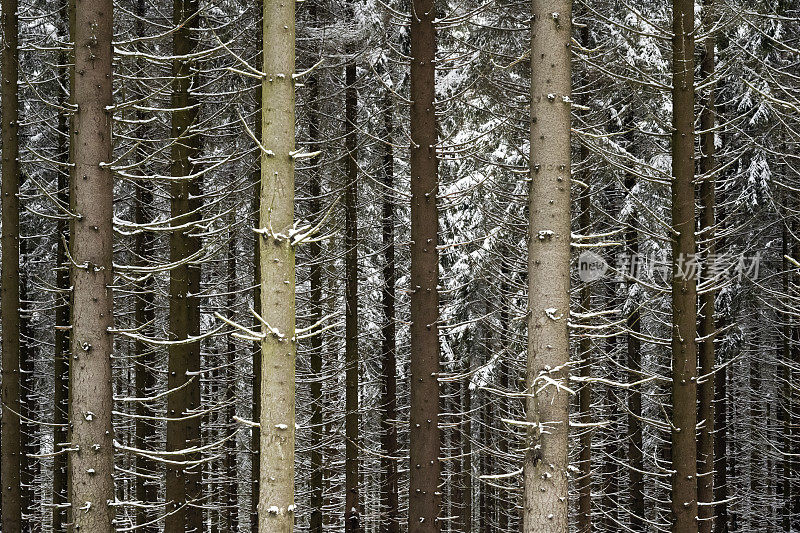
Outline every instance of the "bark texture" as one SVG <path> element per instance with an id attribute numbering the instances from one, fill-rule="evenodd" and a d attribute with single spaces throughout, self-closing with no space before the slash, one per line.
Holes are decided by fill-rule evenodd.
<path id="1" fill-rule="evenodd" d="M 713 488 L 714 476 L 714 465 L 715 379 L 712 373 L 715 369 L 715 322 L 716 290 L 707 288 L 699 297 L 699 336 L 702 340 L 699 346 L 699 371 L 703 378 L 698 384 L 698 419 L 701 424 L 697 447 L 697 476 L 699 531 L 703 533 L 711 533 L 715 512 Z M 702 249 L 703 263 L 709 265 L 716 255 L 715 236 L 715 178 L 713 174 L 716 167 L 715 152 L 715 83 L 706 90 L 701 107 L 700 127 L 703 132 L 700 141 L 701 156 L 700 171 L 703 176 L 700 186 L 701 213 L 698 231 L 703 244 Z M 710 79 L 715 69 L 715 37 L 713 32 L 707 35 L 703 43 L 700 68 L 702 80 Z M 703 0 L 703 26 L 709 32 L 714 24 L 714 0 Z"/>
<path id="2" fill-rule="evenodd" d="M 70 516 L 73 530 L 85 533 L 104 533 L 113 531 L 114 508 L 107 504 L 114 501 L 112 413 L 113 408 L 111 359 L 113 343 L 112 255 L 113 178 L 109 166 L 112 159 L 112 117 L 109 109 L 112 104 L 112 20 L 113 6 L 111 0 L 81 0 L 75 4 L 74 58 L 75 62 L 74 100 L 77 107 L 74 117 L 73 146 L 74 160 L 72 211 L 77 216 L 73 221 L 71 252 L 74 261 L 71 272 L 73 290 L 70 374 L 70 407 L 71 439 L 69 465 Z"/>
<path id="3" fill-rule="evenodd" d="M 265 0 L 263 14 L 263 70 L 265 77 L 262 86 L 262 141 L 265 151 L 262 155 L 260 222 L 259 234 L 262 332 L 265 336 L 261 345 L 260 450 L 259 529 L 260 533 L 289 533 L 293 530 L 294 514 L 295 374 L 296 341 L 295 336 L 295 252 L 291 237 L 294 213 L 294 162 L 293 158 L 295 131 L 294 89 L 295 41 L 295 3 L 290 0 Z"/>
<path id="4" fill-rule="evenodd" d="M 568 335 L 570 244 L 570 180 L 571 2 L 567 0 L 552 1 L 534 0 L 532 4 L 531 81 L 531 156 L 530 222 L 528 240 L 528 359 L 526 377 L 526 416 L 528 425 L 524 463 L 524 533 L 568 532 L 568 489 L 567 464 L 569 393 L 563 387 L 568 385 L 569 339 Z"/>
<path id="5" fill-rule="evenodd" d="M 2 324 L 2 415 L 0 437 L 0 475 L 2 479 L 2 530 L 12 533 L 21 531 L 22 525 L 21 475 L 21 425 L 19 415 L 21 411 L 20 362 L 21 347 L 20 336 L 20 282 L 19 195 L 20 181 L 18 157 L 19 153 L 18 130 L 18 33 L 17 0 L 2 0 L 2 86 L 0 97 L 2 109 L 2 285 L 0 317 Z"/>
<path id="6" fill-rule="evenodd" d="M 197 75 L 193 60 L 183 58 L 197 49 L 198 0 L 173 0 L 173 24 L 178 28 L 173 35 L 173 52 L 175 56 L 172 67 L 172 123 L 171 136 L 174 142 L 171 152 L 171 199 L 170 204 L 173 229 L 170 234 L 170 261 L 182 263 L 170 270 L 169 299 L 169 320 L 171 339 L 183 342 L 169 346 L 168 377 L 168 388 L 175 391 L 168 395 L 167 451 L 178 451 L 200 446 L 200 417 L 191 413 L 200 407 L 200 377 L 196 373 L 200 367 L 200 343 L 185 341 L 200 334 L 200 316 L 197 296 L 200 290 L 200 265 L 188 258 L 198 255 L 201 245 L 200 238 L 192 234 L 195 229 L 193 223 L 199 219 L 199 179 L 192 176 L 196 169 L 193 161 L 199 152 L 199 141 L 193 129 L 197 118 L 197 101 L 192 92 L 196 83 Z M 200 531 L 202 527 L 202 512 L 198 509 L 188 509 L 201 495 L 199 466 L 167 463 L 166 468 L 166 497 L 171 514 L 166 517 L 165 526 L 168 531 Z M 195 457 L 191 454 L 175 455 L 175 461 L 191 461 Z"/>
<path id="7" fill-rule="evenodd" d="M 441 468 L 439 460 L 440 436 L 438 425 L 439 403 L 438 279 L 438 219 L 437 200 L 438 186 L 436 145 L 437 141 L 437 121 L 435 113 L 435 64 L 436 42 L 434 23 L 435 13 L 433 0 L 414 0 L 412 4 L 411 31 L 410 111 L 411 151 L 411 332 L 410 483 L 408 528 L 410 533 L 431 533 L 440 531 L 439 517 L 441 506 L 439 487 Z"/>
<path id="8" fill-rule="evenodd" d="M 345 223 L 345 363 L 346 368 L 345 429 L 346 447 L 345 454 L 345 533 L 354 533 L 361 530 L 359 494 L 359 389 L 358 316 L 358 223 L 357 210 L 358 176 L 356 126 L 357 114 L 356 69 L 355 59 L 351 57 L 345 68 L 345 138 L 346 152 Z"/>
<path id="9" fill-rule="evenodd" d="M 672 96 L 673 104 L 672 159 L 672 227 L 675 233 L 672 238 L 672 407 L 672 423 L 671 454 L 674 473 L 672 479 L 673 533 L 698 532 L 697 477 L 697 443 L 696 439 L 697 407 L 697 333 L 696 278 L 686 267 L 686 262 L 695 258 L 696 250 L 695 234 L 694 131 L 694 4 L 692 0 L 673 0 L 673 21 Z"/>

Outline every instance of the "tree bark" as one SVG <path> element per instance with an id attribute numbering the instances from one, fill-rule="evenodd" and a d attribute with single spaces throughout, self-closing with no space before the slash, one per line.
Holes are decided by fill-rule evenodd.
<path id="1" fill-rule="evenodd" d="M 75 78 L 74 152 L 73 196 L 72 211 L 77 217 L 73 219 L 71 276 L 73 289 L 70 373 L 70 394 L 71 454 L 69 458 L 70 515 L 73 529 L 85 533 L 104 533 L 113 531 L 114 508 L 108 504 L 115 500 L 112 416 L 113 405 L 111 360 L 113 345 L 112 329 L 113 325 L 112 269 L 113 247 L 113 180 L 110 167 L 112 159 L 112 66 L 113 6 L 111 0 L 83 0 L 76 3 L 74 44 Z"/>
<path id="2" fill-rule="evenodd" d="M 409 533 L 434 533 L 440 530 L 439 517 L 441 506 L 439 487 L 441 465 L 439 460 L 440 434 L 438 426 L 439 402 L 438 278 L 438 220 L 437 197 L 438 192 L 437 123 L 435 112 L 435 64 L 436 40 L 434 24 L 435 12 L 433 0 L 413 0 L 411 19 L 410 119 L 411 141 L 411 340 L 410 475 L 410 484 L 408 525 Z"/>
<path id="3" fill-rule="evenodd" d="M 357 201 L 358 177 L 356 128 L 357 112 L 356 70 L 355 58 L 350 58 L 345 68 L 345 137 L 346 153 L 345 222 L 345 361 L 346 384 L 345 413 L 345 435 L 346 439 L 345 464 L 345 533 L 355 533 L 361 530 L 359 494 L 359 389 L 358 316 L 358 260 Z"/>
<path id="4" fill-rule="evenodd" d="M 265 0 L 263 7 L 263 71 L 265 75 L 262 86 L 262 142 L 266 151 L 262 155 L 260 222 L 259 232 L 262 331 L 260 441 L 259 532 L 264 533 L 289 533 L 293 530 L 294 514 L 295 374 L 296 341 L 295 334 L 295 252 L 291 237 L 294 214 L 294 166 L 293 153 L 295 146 L 294 72 L 295 60 L 295 1 Z"/>
<path id="5" fill-rule="evenodd" d="M 224 467 L 225 479 L 221 520 L 226 532 L 235 532 L 239 530 L 238 523 L 238 483 L 237 440 L 235 436 L 228 439 L 225 445 Z M 228 336 L 226 348 L 226 372 L 225 393 L 227 405 L 225 414 L 224 427 L 232 427 L 235 423 L 234 418 L 236 411 L 237 400 L 236 396 L 237 380 L 237 370 L 236 363 L 237 347 L 232 336 Z M 235 321 L 237 285 L 237 242 L 234 217 L 231 218 L 228 241 L 227 274 L 227 284 L 226 311 L 229 320 Z"/>
<path id="6" fill-rule="evenodd" d="M 250 434 L 251 458 L 251 474 L 250 525 L 251 533 L 258 533 L 258 512 L 260 465 L 260 437 L 258 427 L 253 427 Z M 256 422 L 260 421 L 261 365 L 261 343 L 256 343 L 253 348 L 252 363 L 252 420 Z M 256 315 L 260 316 L 261 308 L 260 238 L 256 235 L 253 242 L 253 307 Z M 261 161 L 262 155 L 259 150 L 254 170 L 252 204 L 253 220 L 253 227 L 258 227 L 260 223 L 261 179 Z M 255 122 L 253 130 L 257 140 L 261 143 L 262 133 L 262 84 L 257 84 L 255 91 Z M 256 42 L 263 47 L 263 0 L 256 0 Z M 260 71 L 263 67 L 263 53 L 257 53 L 257 66 Z M 258 331 L 261 327 L 260 321 L 254 316 L 253 330 Z"/>
<path id="7" fill-rule="evenodd" d="M 171 188 L 171 215 L 175 229 L 170 232 L 170 261 L 182 263 L 170 270 L 169 299 L 169 321 L 171 340 L 183 342 L 169 346 L 168 375 L 168 389 L 175 391 L 168 395 L 167 450 L 172 452 L 200 446 L 200 418 L 191 414 L 200 405 L 200 380 L 196 373 L 200 367 L 200 342 L 184 342 L 199 335 L 200 325 L 198 298 L 200 279 L 200 263 L 186 260 L 200 250 L 200 238 L 191 234 L 195 230 L 193 223 L 199 219 L 199 178 L 191 177 L 195 170 L 193 162 L 199 152 L 199 141 L 192 129 L 196 124 L 198 102 L 192 93 L 197 77 L 192 59 L 173 59 L 172 115 Z M 166 499 L 171 513 L 166 516 L 165 528 L 170 531 L 200 531 L 202 524 L 202 511 L 186 509 L 201 497 L 199 466 L 167 463 L 166 468 Z M 173 34 L 173 52 L 178 58 L 194 53 L 197 47 L 198 7 L 197 0 L 173 0 L 173 24 L 177 28 Z M 195 459 L 194 454 L 179 454 L 174 456 L 174 461 L 189 461 Z"/>
<path id="8" fill-rule="evenodd" d="M 56 236 L 56 286 L 58 290 L 56 298 L 54 344 L 53 434 L 54 452 L 59 452 L 67 448 L 69 438 L 67 428 L 68 397 L 69 321 L 70 308 L 69 303 L 69 266 L 67 262 L 66 246 L 69 240 L 68 220 L 62 217 L 57 223 Z M 58 131 L 58 157 L 64 168 L 58 168 L 57 187 L 57 198 L 60 205 L 66 208 L 70 206 L 69 181 L 72 170 L 68 165 L 73 161 L 69 144 L 71 119 L 65 111 L 59 114 Z M 63 505 L 67 503 L 67 463 L 65 453 L 57 453 L 53 459 L 53 531 L 57 533 L 63 531 L 66 515 Z M 61 52 L 59 56 L 59 77 L 64 87 L 71 87 L 71 78 L 74 74 L 67 53 Z M 64 1 L 61 6 L 64 14 L 60 30 L 65 39 L 69 36 L 68 2 Z M 59 104 L 66 109 L 68 100 L 72 100 L 72 92 L 62 91 L 59 95 Z"/>
<path id="9" fill-rule="evenodd" d="M 591 408 L 592 396 L 592 386 L 590 381 L 594 357 L 591 338 L 585 335 L 580 338 L 578 351 L 581 362 L 580 371 L 581 377 L 587 380 L 581 383 L 579 391 L 579 409 L 581 422 L 587 426 L 580 429 L 579 475 L 577 482 L 579 496 L 578 515 L 578 533 L 592 533 L 592 456 L 591 449 L 593 432 L 590 425 L 592 418 Z M 581 233 L 588 235 L 591 231 L 591 190 L 590 186 L 591 172 L 589 168 L 589 148 L 583 143 L 580 150 L 581 161 L 584 166 L 583 181 L 587 186 L 580 198 L 580 208 L 579 225 Z M 582 312 L 590 314 L 592 298 L 592 289 L 589 281 L 585 281 L 581 287 L 580 296 L 580 307 Z M 583 44 L 588 46 L 588 27 L 582 30 Z"/>
<path id="10" fill-rule="evenodd" d="M 672 419 L 671 455 L 674 473 L 672 477 L 673 533 L 698 532 L 697 477 L 697 446 L 695 429 L 697 421 L 697 332 L 696 277 L 686 266 L 696 255 L 694 211 L 695 206 L 694 177 L 695 165 L 694 144 L 694 4 L 691 0 L 673 0 L 673 20 L 672 99 L 673 103 L 672 146 L 672 227 L 676 233 L 672 239 Z"/>
<path id="11" fill-rule="evenodd" d="M 323 533 L 324 484 L 323 444 L 323 395 L 322 391 L 323 369 L 323 339 L 321 331 L 309 338 L 312 379 L 310 386 L 311 398 L 310 458 L 311 466 L 310 491 L 310 533 Z M 310 322 L 317 325 L 323 319 L 322 246 L 319 241 L 315 240 L 309 243 L 310 278 Z M 319 83 L 317 73 L 312 71 L 309 75 L 306 85 L 309 91 L 308 97 L 309 129 L 309 149 L 313 152 L 319 151 L 321 138 L 319 105 Z M 322 217 L 320 157 L 316 156 L 310 160 L 309 193 L 311 214 L 315 217 Z M 309 5 L 309 15 L 312 26 L 317 24 L 317 1 L 313 0 Z"/>
<path id="12" fill-rule="evenodd" d="M 698 383 L 698 418 L 701 424 L 697 446 L 698 530 L 702 533 L 711 533 L 715 514 L 713 487 L 714 475 L 714 423 L 715 419 L 714 392 L 715 350 L 714 344 L 716 334 L 715 319 L 716 289 L 706 288 L 699 298 L 700 317 L 698 334 L 702 340 L 699 346 L 699 373 L 705 377 Z M 700 186 L 701 207 L 699 233 L 705 244 L 703 248 L 704 264 L 710 265 L 716 255 L 715 236 L 715 178 L 712 174 L 716 168 L 715 153 L 715 84 L 711 83 L 701 106 L 700 127 L 703 132 L 700 141 L 701 156 L 700 171 L 703 176 Z M 715 38 L 713 32 L 707 35 L 703 44 L 700 67 L 702 80 L 709 80 L 715 73 Z M 703 27 L 711 31 L 714 25 L 714 0 L 703 0 Z"/>
<path id="13" fill-rule="evenodd" d="M 570 269 L 570 153 L 571 35 L 571 0 L 533 0 L 531 30 L 531 118 L 530 143 L 531 185 L 529 201 L 530 215 L 528 242 L 528 359 L 526 377 L 526 417 L 528 426 L 524 462 L 524 533 L 568 532 L 568 480 L 567 473 L 569 394 L 560 386 L 568 386 L 569 338 L 568 333 Z"/>
<path id="14" fill-rule="evenodd" d="M 20 186 L 18 128 L 18 0 L 2 0 L 2 88 L 0 94 L 2 110 L 2 285 L 1 305 L 2 337 L 2 414 L 0 438 L 0 449 L 2 456 L 0 463 L 0 475 L 2 479 L 2 530 L 12 533 L 21 531 L 22 525 L 21 474 L 22 441 L 20 416 L 21 409 L 20 364 L 21 347 L 20 330 L 20 237 L 19 190 Z"/>
<path id="15" fill-rule="evenodd" d="M 396 308 L 395 236 L 394 231 L 395 220 L 394 185 L 394 176 L 393 119 L 394 103 L 390 91 L 385 91 L 383 112 L 384 132 L 383 179 L 384 188 L 382 209 L 383 279 L 382 304 L 383 317 L 382 334 L 382 376 L 383 386 L 382 446 L 383 450 L 382 469 L 381 512 L 387 515 L 380 530 L 385 533 L 400 533 L 400 528 L 397 456 L 398 452 L 397 414 Z"/>

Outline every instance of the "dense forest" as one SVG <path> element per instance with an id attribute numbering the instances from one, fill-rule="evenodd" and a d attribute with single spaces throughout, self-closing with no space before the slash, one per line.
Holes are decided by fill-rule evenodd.
<path id="1" fill-rule="evenodd" d="M 0 0 L 2 153 L 0 525 L 2 532 L 494 533 L 735 533 L 800 531 L 800 1 L 796 0 L 463 0 Z"/>

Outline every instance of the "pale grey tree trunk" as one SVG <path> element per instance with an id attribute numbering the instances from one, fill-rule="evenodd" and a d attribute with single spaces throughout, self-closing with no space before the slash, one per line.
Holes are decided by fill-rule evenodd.
<path id="1" fill-rule="evenodd" d="M 567 323 L 569 314 L 570 221 L 570 128 L 571 50 L 571 0 L 546 1 L 533 0 L 531 30 L 531 171 L 528 277 L 528 358 L 526 384 L 527 447 L 524 462 L 524 533 L 548 532 L 568 532 L 568 479 L 567 475 L 569 392 L 563 387 L 568 385 L 569 340 Z"/>
<path id="2" fill-rule="evenodd" d="M 294 163 L 293 158 L 295 131 L 294 91 L 295 37 L 295 2 L 291 0 L 265 0 L 263 6 L 263 70 L 265 74 L 262 86 L 262 142 L 265 150 L 261 159 L 260 226 L 259 232 L 262 332 L 265 336 L 261 348 L 260 476 L 258 521 L 260 533 L 290 533 L 293 529 L 294 511 L 295 374 L 295 251 L 291 239 L 294 211 Z"/>

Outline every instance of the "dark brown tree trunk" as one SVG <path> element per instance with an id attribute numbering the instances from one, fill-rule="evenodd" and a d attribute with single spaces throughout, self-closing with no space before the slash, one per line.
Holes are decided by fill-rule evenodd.
<path id="1" fill-rule="evenodd" d="M 345 320 L 345 365 L 346 369 L 345 430 L 346 445 L 345 458 L 345 533 L 355 533 L 361 530 L 361 522 L 359 496 L 359 404 L 358 303 L 358 261 L 357 202 L 358 176 L 356 127 L 357 111 L 356 69 L 355 60 L 350 59 L 345 68 L 345 141 L 346 153 L 345 222 L 345 303 L 346 307 Z"/>
<path id="2" fill-rule="evenodd" d="M 591 449 L 593 432 L 590 426 L 592 419 L 591 407 L 592 397 L 592 386 L 590 381 L 594 357 L 591 338 L 587 336 L 581 336 L 579 342 L 580 376 L 584 379 L 579 390 L 579 410 L 581 423 L 585 425 L 580 431 L 579 476 L 576 482 L 578 487 L 579 499 L 577 523 L 578 533 L 592 533 L 592 456 Z M 591 231 L 591 191 L 590 187 L 591 171 L 589 167 L 589 150 L 587 146 L 582 144 L 580 152 L 581 161 L 584 166 L 583 181 L 587 185 L 580 198 L 580 205 L 579 226 L 582 233 L 588 235 Z M 580 291 L 580 308 L 583 313 L 591 313 L 592 290 L 589 281 L 584 281 Z M 582 31 L 584 45 L 588 45 L 588 39 L 585 35 L 589 30 L 585 27 Z"/>
<path id="3" fill-rule="evenodd" d="M 53 532 L 58 533 L 63 531 L 66 518 L 64 505 L 67 501 L 67 456 L 63 450 L 68 447 L 67 415 L 68 407 L 69 312 L 69 266 L 67 262 L 66 248 L 69 238 L 68 220 L 64 218 L 58 220 L 56 234 L 56 284 L 58 291 L 56 298 L 54 341 L 53 438 L 55 455 L 53 461 Z M 65 168 L 58 168 L 57 197 L 59 204 L 65 208 L 69 208 L 69 178 L 71 170 L 68 166 L 72 159 L 69 145 L 70 131 L 68 114 L 63 112 L 59 114 L 58 131 L 58 148 L 59 160 Z M 64 87 L 70 87 L 71 70 L 67 53 L 61 52 L 59 56 L 59 77 Z M 71 95 L 63 90 L 59 95 L 59 104 L 65 108 Z M 69 31 L 69 20 L 63 20 L 61 32 L 66 36 Z M 68 17 L 66 2 L 62 2 L 63 17 Z"/>
<path id="4" fill-rule="evenodd" d="M 382 302 L 383 319 L 382 332 L 382 379 L 383 383 L 382 449 L 383 453 L 382 466 L 381 511 L 386 517 L 380 530 L 384 533 L 400 533 L 400 517 L 398 483 L 397 389 L 396 376 L 397 372 L 396 349 L 396 299 L 395 240 L 394 227 L 395 223 L 394 182 L 393 114 L 394 104 L 391 93 L 387 91 L 384 97 L 383 117 L 384 135 L 383 172 L 382 236 L 383 242 L 383 279 Z"/>
<path id="5" fill-rule="evenodd" d="M 135 396 L 141 398 L 147 398 L 155 394 L 155 354 L 153 348 L 146 343 L 138 340 L 134 343 L 135 365 Z M 152 331 L 151 323 L 155 318 L 154 285 L 152 275 L 143 275 L 136 286 L 137 292 L 134 305 L 134 323 L 136 327 L 146 328 L 140 332 L 145 335 Z M 137 501 L 156 504 L 158 496 L 158 483 L 151 477 L 159 473 L 154 461 L 142 454 L 136 454 L 135 497 Z M 156 429 L 152 422 L 146 418 L 154 415 L 152 408 L 148 402 L 139 401 L 136 406 L 135 433 L 135 447 L 139 449 L 150 449 L 148 436 L 152 436 Z M 150 208 L 154 201 L 152 191 L 147 184 L 136 183 L 134 197 L 134 220 L 137 225 L 144 225 L 151 222 Z M 147 258 L 153 244 L 152 237 L 146 230 L 139 228 L 134 238 L 133 253 L 135 264 L 142 267 L 148 265 Z M 136 522 L 143 533 L 154 532 L 157 528 L 155 524 L 143 526 L 157 518 L 146 506 L 136 507 Z M 145 0 L 137 0 L 135 6 L 137 18 L 136 23 L 136 35 L 142 38 L 145 34 L 144 23 L 146 15 Z M 139 137 L 144 139 L 148 138 L 147 126 L 142 125 Z M 144 112 L 136 110 L 136 119 L 144 122 L 146 117 Z"/>
<path id="6" fill-rule="evenodd" d="M 631 529 L 636 532 L 644 531 L 644 480 L 642 416 L 642 398 L 640 386 L 635 386 L 629 389 L 627 397 L 628 403 L 627 451 L 629 465 L 629 477 Z M 642 379 L 641 342 L 638 337 L 641 329 L 639 303 L 634 300 L 632 309 L 626 318 L 627 336 L 626 350 L 627 354 L 627 366 L 631 370 L 629 378 L 632 383 Z M 630 265 L 638 265 L 639 244 L 637 232 L 635 228 L 636 218 L 630 220 L 630 227 L 625 230 L 626 242 L 626 248 L 632 260 Z M 629 195 L 632 191 L 635 183 L 635 177 L 628 175 L 625 185 Z M 628 285 L 629 294 L 635 283 L 632 279 Z"/>
<path id="7" fill-rule="evenodd" d="M 410 457 L 409 533 L 434 533 L 440 530 L 439 518 L 441 503 L 439 488 L 441 466 L 439 461 L 440 439 L 438 424 L 439 402 L 438 278 L 438 215 L 437 202 L 438 184 L 436 147 L 437 143 L 437 121 L 435 111 L 435 64 L 436 42 L 434 20 L 436 16 L 433 0 L 412 0 L 411 32 L 411 48 L 410 97 L 413 102 L 410 107 L 411 153 L 411 370 Z"/>
<path id="8" fill-rule="evenodd" d="M 73 136 L 74 170 L 72 187 L 73 237 L 71 243 L 73 263 L 71 274 L 73 288 L 70 375 L 70 402 L 69 417 L 71 429 L 69 468 L 70 516 L 73 530 L 85 533 L 110 533 L 113 529 L 114 508 L 108 504 L 114 501 L 114 471 L 112 419 L 113 399 L 112 389 L 113 309 L 112 287 L 113 231 L 113 181 L 110 165 L 112 158 L 112 116 L 109 110 L 112 103 L 112 64 L 113 6 L 111 0 L 82 0 L 75 5 L 74 59 L 76 72 L 74 98 L 76 109 Z"/>
<path id="9" fill-rule="evenodd" d="M 709 287 L 699 297 L 700 318 L 698 332 L 701 341 L 699 347 L 699 374 L 705 377 L 698 382 L 698 419 L 701 424 L 697 446 L 698 530 L 702 533 L 711 533 L 714 519 L 713 493 L 714 469 L 714 377 L 711 373 L 715 371 L 715 302 L 716 290 Z M 712 174 L 716 168 L 715 155 L 715 85 L 711 84 L 702 103 L 700 120 L 702 133 L 700 141 L 701 156 L 700 171 L 703 177 L 700 187 L 701 206 L 699 234 L 704 244 L 703 249 L 704 263 L 710 265 L 716 255 L 715 236 L 715 178 Z M 710 79 L 715 72 L 715 39 L 713 33 L 709 33 L 703 44 L 700 69 L 702 81 Z M 714 25 L 714 0 L 703 0 L 703 27 L 710 31 Z"/>
<path id="10" fill-rule="evenodd" d="M 20 237 L 19 190 L 20 186 L 18 128 L 18 0 L 2 0 L 2 87 L 0 97 L 2 108 L 2 267 L 1 301 L 2 345 L 2 416 L 0 438 L 2 490 L 2 530 L 12 533 L 21 532 L 22 524 L 21 458 L 22 452 L 21 424 L 19 415 L 21 411 L 20 360 L 21 345 L 20 332 Z"/>
<path id="11" fill-rule="evenodd" d="M 260 438 L 258 428 L 252 426 L 250 435 L 251 461 L 251 476 L 250 525 L 251 533 L 258 533 L 259 470 L 260 466 Z M 252 359 L 253 374 L 252 381 L 252 420 L 257 423 L 260 419 L 261 367 L 261 347 L 259 342 L 252 347 L 253 352 Z M 259 245 L 260 239 L 256 236 L 253 242 L 253 308 L 257 315 L 261 315 L 260 249 Z M 259 149 L 253 172 L 253 185 L 252 210 L 254 218 L 253 227 L 259 227 L 261 184 L 261 154 Z M 255 122 L 253 130 L 257 140 L 261 143 L 262 135 L 262 85 L 258 83 L 255 90 Z M 260 47 L 263 40 L 263 0 L 256 0 L 256 41 Z M 263 65 L 263 53 L 257 53 L 257 64 L 260 71 Z M 252 328 L 258 332 L 262 326 L 256 317 Z"/>
<path id="12" fill-rule="evenodd" d="M 200 367 L 200 343 L 185 341 L 200 334 L 200 320 L 198 302 L 200 275 L 200 264 L 186 259 L 198 252 L 201 245 L 199 237 L 192 235 L 194 222 L 199 219 L 199 180 L 191 175 L 196 171 L 192 160 L 197 157 L 199 142 L 192 128 L 196 125 L 197 101 L 192 93 L 197 77 L 193 59 L 173 59 L 172 119 L 171 186 L 171 209 L 172 223 L 176 228 L 170 234 L 170 261 L 184 262 L 170 270 L 169 305 L 169 320 L 171 340 L 183 342 L 169 346 L 168 390 L 178 389 L 168 395 L 167 451 L 178 451 L 200 445 L 200 418 L 192 413 L 200 405 L 200 380 L 196 373 Z M 198 509 L 186 509 L 201 497 L 199 466 L 169 463 L 166 466 L 166 498 L 170 514 L 166 515 L 165 526 L 168 531 L 200 531 L 202 526 L 202 512 Z M 197 48 L 198 6 L 197 0 L 173 0 L 173 23 L 177 29 L 173 34 L 173 53 L 179 57 L 192 54 Z M 196 457 L 192 454 L 173 455 L 176 462 L 192 460 Z"/>
<path id="13" fill-rule="evenodd" d="M 310 533 L 323 533 L 324 484 L 323 444 L 323 395 L 322 391 L 323 369 L 323 338 L 321 332 L 317 332 L 309 340 L 312 380 L 310 385 L 311 399 L 311 424 L 310 447 L 311 477 L 310 482 Z M 314 240 L 307 245 L 309 250 L 310 272 L 309 278 L 310 288 L 310 323 L 317 324 L 323 319 L 322 248 L 320 241 Z M 307 80 L 309 117 L 309 147 L 312 152 L 319 152 L 321 140 L 319 104 L 319 82 L 316 72 L 311 72 Z M 311 214 L 315 217 L 322 217 L 320 157 L 316 156 L 310 159 L 309 193 Z M 312 25 L 317 24 L 317 3 L 313 0 L 309 5 L 309 15 Z"/>
<path id="14" fill-rule="evenodd" d="M 673 0 L 673 23 L 672 96 L 673 106 L 672 159 L 672 227 L 675 232 L 672 242 L 673 269 L 672 274 L 672 444 L 671 449 L 673 473 L 672 480 L 673 533 L 698 532 L 697 477 L 697 444 L 695 432 L 697 420 L 697 333 L 696 276 L 685 267 L 696 255 L 694 210 L 695 206 L 694 179 L 695 164 L 694 149 L 694 6 L 693 0 Z"/>
<path id="15" fill-rule="evenodd" d="M 226 440 L 223 472 L 224 474 L 222 520 L 226 532 L 235 532 L 239 530 L 238 521 L 238 472 L 236 442 L 235 436 Z M 237 378 L 236 360 L 237 348 L 232 336 L 228 336 L 226 348 L 226 372 L 225 393 L 227 405 L 223 427 L 232 427 L 236 413 L 237 400 L 236 396 Z M 228 285 L 227 289 L 226 306 L 227 319 L 235 321 L 237 285 L 237 241 L 234 220 L 231 220 L 229 232 L 227 266 Z"/>

